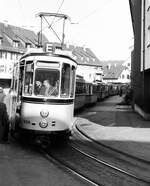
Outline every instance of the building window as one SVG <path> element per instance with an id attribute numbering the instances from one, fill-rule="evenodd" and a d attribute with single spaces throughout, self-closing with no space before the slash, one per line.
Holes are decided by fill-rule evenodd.
<path id="1" fill-rule="evenodd" d="M 127 75 L 127 79 L 130 79 L 130 75 Z"/>
<path id="2" fill-rule="evenodd" d="M 122 79 L 126 78 L 125 77 L 123 73 L 122 75 Z"/>
<path id="3" fill-rule="evenodd" d="M 18 48 L 19 46 L 19 41 L 13 41 L 13 47 L 14 47 Z"/>
<path id="4" fill-rule="evenodd" d="M 0 58 L 7 59 L 7 52 L 1 51 L 0 54 Z"/>
<path id="5" fill-rule="evenodd" d="M 15 60 L 18 59 L 18 54 L 16 53 L 11 53 L 11 60 Z"/>
<path id="6" fill-rule="evenodd" d="M 30 43 L 26 43 L 25 46 L 27 48 L 31 48 L 31 44 Z"/>
<path id="7" fill-rule="evenodd" d="M 10 58 L 12 61 L 13 57 L 13 53 L 10 54 Z"/>
<path id="8" fill-rule="evenodd" d="M 7 58 L 7 52 L 5 52 L 4 57 L 6 60 Z"/>
<path id="9" fill-rule="evenodd" d="M 0 38 L 0 45 L 2 45 L 3 39 L 4 38 Z"/>

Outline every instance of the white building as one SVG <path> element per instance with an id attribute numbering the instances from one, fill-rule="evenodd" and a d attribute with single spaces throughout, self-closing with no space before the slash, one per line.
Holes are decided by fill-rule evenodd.
<path id="1" fill-rule="evenodd" d="M 102 81 L 103 72 L 102 68 L 102 64 L 92 51 L 88 48 L 81 47 L 70 45 L 65 49 L 70 50 L 71 50 L 73 54 L 74 55 L 76 56 L 76 60 L 78 64 L 77 69 L 77 75 L 84 76 L 82 77 L 86 80 L 85 81 L 89 82 Z"/>
<path id="2" fill-rule="evenodd" d="M 12 72 L 14 63 L 18 61 L 21 56 L 26 52 L 29 47 L 33 47 L 34 48 L 38 46 L 38 39 L 37 35 L 33 31 L 17 27 L 8 24 L 2 23 L 0 23 L 0 86 L 4 88 L 6 86 L 10 86 L 10 84 L 12 76 Z M 43 43 L 48 41 L 43 35 Z"/>
<path id="3" fill-rule="evenodd" d="M 125 60 L 127 61 L 114 61 L 104 62 L 103 65 L 104 74 L 103 78 L 103 82 L 108 83 L 130 83 L 131 79 L 131 65 L 130 60 Z"/>

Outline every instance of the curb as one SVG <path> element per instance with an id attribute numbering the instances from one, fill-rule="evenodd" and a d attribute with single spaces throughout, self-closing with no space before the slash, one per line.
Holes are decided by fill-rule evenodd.
<path id="1" fill-rule="evenodd" d="M 150 121 L 150 114 L 146 113 L 136 104 L 134 104 L 134 111 L 141 115 L 145 120 Z"/>

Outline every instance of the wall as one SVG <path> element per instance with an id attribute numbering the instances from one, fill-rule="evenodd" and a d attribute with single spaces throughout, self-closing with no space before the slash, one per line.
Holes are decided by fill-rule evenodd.
<path id="1" fill-rule="evenodd" d="M 134 28 L 134 50 L 132 53 L 131 72 L 131 85 L 133 89 L 133 98 L 134 104 L 138 105 L 144 112 L 149 113 L 150 113 L 150 70 L 147 70 L 141 71 L 141 64 L 142 62 L 148 59 L 145 59 L 146 56 L 141 53 L 144 51 L 141 51 L 142 42 L 144 42 L 141 39 L 141 28 L 142 24 L 141 17 L 141 10 L 142 4 L 141 6 L 142 0 L 133 0 L 129 2 L 132 2 L 132 17 Z"/>

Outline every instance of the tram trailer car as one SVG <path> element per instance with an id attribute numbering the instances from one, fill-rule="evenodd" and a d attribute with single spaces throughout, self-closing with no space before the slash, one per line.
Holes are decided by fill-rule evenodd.
<path id="1" fill-rule="evenodd" d="M 94 93 L 97 97 L 97 101 L 101 101 L 107 97 L 109 97 L 109 90 L 108 85 L 101 82 L 100 82 L 93 84 L 93 91 Z"/>
<path id="2" fill-rule="evenodd" d="M 65 133 L 70 132 L 73 124 L 74 103 L 75 91 L 75 74 L 77 65 L 75 60 L 69 56 L 65 54 L 53 54 L 43 52 L 39 52 L 33 53 L 32 52 L 23 56 L 20 60 L 17 66 L 15 67 L 12 86 L 11 120 L 11 130 L 14 131 L 19 128 L 19 130 L 39 134 Z M 19 119 L 15 117 L 19 115 Z"/>
<path id="3" fill-rule="evenodd" d="M 86 88 L 86 100 L 85 104 L 86 106 L 91 105 L 97 102 L 97 96 L 94 92 L 93 90 L 94 86 L 95 85 L 91 83 L 87 83 L 85 84 Z"/>
<path id="4" fill-rule="evenodd" d="M 74 106 L 75 111 L 80 109 L 84 107 L 85 106 L 87 106 L 93 104 L 97 102 L 97 95 L 94 90 L 97 85 L 96 85 L 92 83 L 86 82 L 83 77 L 84 76 L 77 75 L 76 78 L 76 83 L 75 104 L 75 108 Z"/>
<path id="5" fill-rule="evenodd" d="M 76 77 L 76 83 L 75 98 L 74 109 L 75 111 L 80 109 L 84 107 L 85 106 L 86 98 L 86 92 L 85 81 L 82 76 L 78 75 Z"/>
<path id="6" fill-rule="evenodd" d="M 108 92 L 109 96 L 113 96 L 118 94 L 119 93 L 117 84 L 109 83 L 108 86 Z"/>

